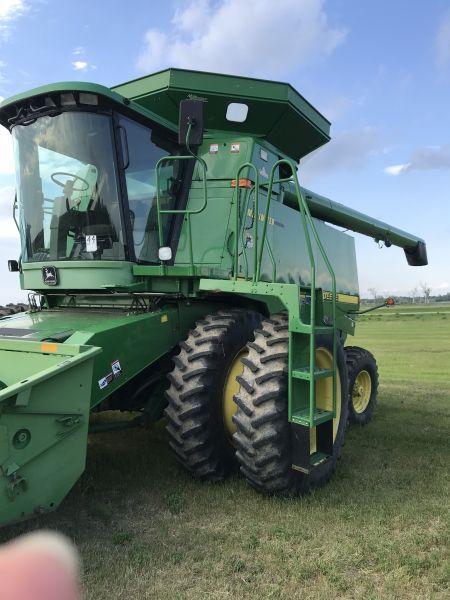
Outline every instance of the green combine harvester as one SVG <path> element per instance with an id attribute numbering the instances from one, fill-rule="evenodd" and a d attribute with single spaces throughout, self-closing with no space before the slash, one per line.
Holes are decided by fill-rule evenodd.
<path id="1" fill-rule="evenodd" d="M 21 259 L 8 261 L 10 270 L 19 272 L 21 289 L 30 290 L 28 311 L 0 317 L 0 525 L 4 525 L 56 509 L 84 471 L 91 413 L 110 410 L 135 412 L 136 419 L 104 422 L 96 429 L 154 423 L 165 415 L 169 443 L 177 460 L 197 479 L 221 481 L 237 464 L 248 483 L 261 492 L 295 495 L 327 481 L 333 472 L 343 444 L 347 421 L 365 424 L 370 420 L 376 399 L 378 378 L 374 356 L 359 347 L 343 347 L 348 334 L 354 334 L 360 300 L 353 238 L 339 227 L 403 248 L 409 265 L 427 265 L 425 241 L 302 188 L 296 175 L 300 159 L 329 141 L 330 123 L 288 84 L 172 68 L 113 88 L 77 82 L 51 84 L 5 100 L 0 106 L 0 123 L 11 131 L 15 147 L 17 187 L 14 215 L 21 239 Z"/>

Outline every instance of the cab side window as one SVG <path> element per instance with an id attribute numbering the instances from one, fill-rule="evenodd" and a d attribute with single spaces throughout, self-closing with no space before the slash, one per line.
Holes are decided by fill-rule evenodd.
<path id="1" fill-rule="evenodd" d="M 158 258 L 158 234 L 156 196 L 156 165 L 159 159 L 170 153 L 152 142 L 152 129 L 124 117 L 120 117 L 119 123 L 126 133 L 123 141 L 126 166 L 125 173 L 135 252 L 138 261 L 157 262 Z M 173 163 L 167 162 L 160 170 L 160 190 L 161 208 L 173 208 L 174 197 L 171 193 L 171 183 L 173 179 Z M 163 221 L 167 225 L 167 218 Z"/>

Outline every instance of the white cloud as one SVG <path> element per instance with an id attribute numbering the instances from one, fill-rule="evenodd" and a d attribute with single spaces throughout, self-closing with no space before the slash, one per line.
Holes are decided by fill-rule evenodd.
<path id="1" fill-rule="evenodd" d="M 221 0 L 218 4 L 208 0 L 192 0 L 174 13 L 171 30 L 166 33 L 156 29 L 149 29 L 145 35 L 144 47 L 137 61 L 138 70 L 150 72 L 169 66 L 223 72 L 276 77 L 294 67 L 304 67 L 328 56 L 346 37 L 346 29 L 330 26 L 322 0 L 280 0 L 275 4 L 270 0 L 248 0 L 245 4 L 240 0 Z M 275 32 L 282 32 L 281 36 Z"/>
<path id="2" fill-rule="evenodd" d="M 0 236 L 3 244 L 5 239 L 18 240 L 19 236 L 16 226 L 13 219 L 13 205 L 15 193 L 15 188 L 12 186 L 6 186 L 0 189 Z"/>
<path id="3" fill-rule="evenodd" d="M 355 104 L 354 100 L 351 99 L 345 96 L 336 96 L 326 100 L 323 105 L 323 109 L 321 109 L 322 114 L 330 121 L 333 123 L 338 119 L 348 112 Z"/>
<path id="4" fill-rule="evenodd" d="M 370 126 L 366 126 L 361 129 L 350 131 L 345 131 L 337 135 L 328 145 L 315 151 L 302 160 L 300 166 L 300 170 L 302 181 L 309 181 L 322 174 L 333 170 L 342 169 L 352 170 L 362 168 L 369 158 L 381 152 L 380 143 L 380 138 L 378 130 Z"/>
<path id="5" fill-rule="evenodd" d="M 385 173 L 395 176 L 404 173 L 416 170 L 450 170 L 450 145 L 444 145 L 442 146 L 431 146 L 415 150 L 409 162 L 401 164 L 389 166 L 384 169 Z"/>
<path id="6" fill-rule="evenodd" d="M 408 169 L 410 165 L 410 163 L 403 163 L 405 164 L 394 165 L 386 167 L 384 170 L 387 174 L 395 176 Z"/>
<path id="7" fill-rule="evenodd" d="M 20 242 L 18 232 L 12 216 L 12 210 L 15 191 L 13 186 L 6 186 L 0 189 L 0 276 L 2 283 L 0 287 L 0 304 L 5 304 L 9 302 L 13 302 L 26 297 L 25 293 L 20 291 L 17 273 L 10 274 L 7 269 L 7 259 L 18 259 L 20 255 Z"/>
<path id="8" fill-rule="evenodd" d="M 437 32 L 436 39 L 436 59 L 439 67 L 443 68 L 447 67 L 450 63 L 450 10 L 445 13 Z"/>
<path id="9" fill-rule="evenodd" d="M 11 135 L 7 129 L 0 125 L 0 175 L 10 175 L 14 174 L 14 156 L 13 152 L 12 139 Z"/>
<path id="10" fill-rule="evenodd" d="M 10 238 L 4 239 L 2 235 L 0 247 L 0 277 L 2 284 L 0 287 L 0 304 L 4 305 L 10 302 L 26 301 L 27 296 L 26 292 L 21 291 L 20 288 L 18 273 L 9 273 L 7 266 L 7 261 L 10 259 L 18 259 L 20 255 L 20 247 L 19 240 Z"/>
<path id="11" fill-rule="evenodd" d="M 14 222 L 11 217 L 4 219 L 0 217 L 0 228 L 2 245 L 6 239 L 13 240 L 19 240 L 19 234 L 16 226 Z M 10 211 L 12 215 L 12 204 L 11 202 Z"/>
<path id="12" fill-rule="evenodd" d="M 15 193 L 15 189 L 11 184 L 0 189 L 0 218 L 4 218 L 12 215 L 12 205 Z"/>
<path id="13" fill-rule="evenodd" d="M 25 14 L 29 8 L 27 3 L 22 0 L 0 0 L 0 33 L 4 36 L 8 36 L 12 22 Z"/>
<path id="14" fill-rule="evenodd" d="M 13 20 L 22 14 L 26 11 L 26 6 L 23 0 L 0 0 L 0 20 L 5 21 Z"/>
<path id="15" fill-rule="evenodd" d="M 72 67 L 73 65 L 74 70 L 80 71 L 84 71 L 87 69 L 88 65 L 88 64 L 86 61 L 78 60 L 72 62 Z"/>
<path id="16" fill-rule="evenodd" d="M 72 53 L 74 60 L 70 63 L 75 71 L 79 71 L 84 72 L 88 70 L 94 70 L 98 67 L 88 61 L 86 57 L 86 49 L 82 46 L 78 46 L 73 49 Z"/>

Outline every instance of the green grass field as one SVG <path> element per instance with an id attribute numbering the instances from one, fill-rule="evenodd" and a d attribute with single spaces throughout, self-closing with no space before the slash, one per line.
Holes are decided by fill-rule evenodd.
<path id="1" fill-rule="evenodd" d="M 357 337 L 348 341 L 370 349 L 378 359 L 380 375 L 379 402 L 372 425 L 348 430 L 342 459 L 332 483 L 301 499 L 289 500 L 260 497 L 237 475 L 222 485 L 205 485 L 192 480 L 177 466 L 167 448 L 163 423 L 152 432 L 138 431 L 98 434 L 90 438 L 87 471 L 57 513 L 0 533 L 3 540 L 37 527 L 56 528 L 73 538 L 83 555 L 85 598 L 98 600 L 127 599 L 326 598 L 448 598 L 449 449 L 448 445 L 450 384 L 450 306 L 443 312 L 408 316 L 393 308 L 387 317 L 376 313 L 360 320 Z"/>

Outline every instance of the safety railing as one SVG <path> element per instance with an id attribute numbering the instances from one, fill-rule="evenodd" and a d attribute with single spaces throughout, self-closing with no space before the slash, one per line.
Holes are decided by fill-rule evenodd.
<path id="1" fill-rule="evenodd" d="M 247 247 L 245 236 L 245 224 L 248 213 L 248 206 L 253 191 L 254 196 L 252 229 L 253 235 L 253 272 L 251 278 L 255 284 L 261 281 L 261 272 L 265 248 L 272 263 L 272 282 L 276 282 L 276 261 L 267 236 L 267 229 L 274 185 L 279 183 L 288 182 L 294 184 L 305 240 L 310 268 L 310 306 L 309 321 L 311 336 L 311 342 L 309 348 L 309 375 L 310 379 L 309 420 L 311 427 L 314 422 L 315 404 L 315 336 L 317 299 L 316 276 L 316 263 L 312 241 L 313 238 L 331 279 L 332 287 L 332 319 L 333 347 L 333 415 L 336 416 L 336 332 L 336 277 L 311 215 L 308 205 L 299 184 L 295 164 L 290 159 L 279 159 L 272 166 L 268 183 L 260 184 L 258 168 L 249 161 L 241 165 L 237 171 L 235 183 L 234 222 L 234 249 L 232 259 L 232 277 L 236 280 L 240 277 L 239 256 L 239 246 L 241 242 L 245 268 L 245 279 L 249 281 Z M 207 181 L 206 177 L 207 167 L 205 161 L 193 153 L 187 144 L 189 155 L 163 157 L 156 164 L 156 194 L 159 242 L 161 248 L 164 244 L 164 238 L 162 222 L 162 214 L 179 214 L 185 216 L 187 228 L 186 233 L 189 257 L 189 273 L 195 276 L 191 219 L 193 215 L 201 213 L 207 207 Z M 199 162 L 202 178 L 203 201 L 198 209 L 162 209 L 160 193 L 160 172 L 163 164 L 179 160 L 193 160 Z M 262 215 L 263 229 L 259 236 L 259 200 L 260 190 L 262 186 L 267 187 L 267 200 L 265 210 Z M 246 168 L 254 173 L 254 182 L 248 187 L 249 178 L 245 179 L 246 185 L 243 189 L 240 185 L 241 175 Z M 288 166 L 291 172 L 291 177 L 275 180 L 275 173 L 281 165 Z M 249 190 L 241 213 L 241 189 Z M 165 264 L 161 261 L 163 270 Z"/>
<path id="2" fill-rule="evenodd" d="M 193 250 L 191 216 L 203 212 L 207 205 L 207 176 L 206 178 L 207 167 L 206 163 L 202 158 L 195 155 L 191 150 L 189 144 L 189 140 L 191 129 L 191 124 L 189 124 L 186 136 L 186 145 L 189 155 L 180 155 L 166 156 L 159 159 L 155 166 L 156 176 L 156 193 L 157 215 L 158 235 L 159 247 L 164 246 L 164 236 L 162 220 L 162 215 L 184 215 L 186 220 L 187 228 L 187 239 L 189 262 L 189 269 L 190 275 L 195 275 L 195 270 Z M 170 162 L 178 161 L 195 160 L 199 163 L 202 173 L 202 179 L 203 201 L 200 207 L 195 209 L 161 209 L 160 184 L 160 172 L 163 164 Z M 164 263 L 161 259 L 161 266 L 164 270 Z"/>
<path id="3" fill-rule="evenodd" d="M 256 167 L 253 163 L 247 162 L 240 166 L 237 172 L 235 183 L 235 214 L 234 216 L 235 238 L 233 264 L 233 276 L 236 281 L 239 276 L 239 239 L 241 239 L 242 251 L 245 264 L 245 279 L 249 280 L 249 273 L 246 241 L 244 238 L 246 230 L 245 227 L 246 218 L 248 215 L 248 206 L 253 192 L 254 195 L 253 212 L 252 218 L 253 220 L 252 226 L 253 236 L 253 268 L 252 281 L 257 282 L 258 260 L 258 230 L 259 208 L 259 192 L 260 188 L 259 177 L 259 173 Z M 240 183 L 241 179 L 241 175 L 244 169 L 249 169 L 253 171 L 255 179 L 251 188 L 241 188 Z M 266 236 L 265 242 L 272 266 L 272 281 L 276 281 L 276 263 L 272 249 L 269 241 Z M 241 189 L 248 190 L 243 208 L 241 208 L 240 197 Z M 246 178 L 246 182 L 251 181 Z"/>
<path id="4" fill-rule="evenodd" d="M 260 279 L 261 268 L 269 214 L 272 197 L 273 184 L 285 181 L 291 181 L 294 185 L 303 227 L 310 267 L 311 288 L 310 293 L 310 313 L 309 317 L 312 337 L 309 350 L 310 389 L 309 416 L 310 425 L 314 423 L 315 401 L 314 374 L 315 370 L 315 337 L 316 315 L 316 264 L 310 233 L 311 232 L 330 276 L 332 284 L 332 321 L 333 343 L 333 415 L 336 416 L 336 292 L 336 280 L 334 271 L 318 234 L 307 203 L 304 197 L 299 184 L 295 164 L 287 159 L 281 159 L 273 164 L 269 178 L 266 209 L 263 220 L 263 228 L 257 264 L 257 271 L 256 282 Z M 275 172 L 282 165 L 287 165 L 291 172 L 291 177 L 283 180 L 274 181 Z"/>

